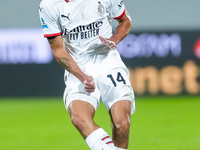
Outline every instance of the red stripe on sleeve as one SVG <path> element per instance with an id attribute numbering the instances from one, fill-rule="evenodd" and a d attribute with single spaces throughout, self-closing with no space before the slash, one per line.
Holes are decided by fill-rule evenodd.
<path id="1" fill-rule="evenodd" d="M 125 13 L 126 9 L 124 9 L 123 13 L 119 16 L 115 18 L 112 19 L 118 19 L 122 18 Z"/>
<path id="2" fill-rule="evenodd" d="M 50 34 L 44 34 L 44 37 L 52 37 L 57 36 L 62 34 L 61 31 L 60 33 Z"/>

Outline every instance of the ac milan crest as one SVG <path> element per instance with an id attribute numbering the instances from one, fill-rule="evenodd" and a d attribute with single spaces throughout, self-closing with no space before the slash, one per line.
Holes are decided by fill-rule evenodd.
<path id="1" fill-rule="evenodd" d="M 105 13 L 105 9 L 103 5 L 102 5 L 100 1 L 98 1 L 98 12 L 101 16 L 102 15 Z"/>

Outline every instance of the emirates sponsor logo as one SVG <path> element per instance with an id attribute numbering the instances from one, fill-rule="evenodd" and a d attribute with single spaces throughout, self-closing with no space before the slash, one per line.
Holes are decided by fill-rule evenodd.
<path id="1" fill-rule="evenodd" d="M 71 41 L 83 39 L 87 39 L 92 37 L 97 36 L 99 35 L 99 31 L 100 27 L 104 24 L 103 23 L 102 21 L 98 21 L 87 25 L 82 25 L 77 27 L 70 31 L 70 30 L 66 28 L 65 27 L 64 32 L 63 34 L 65 35 L 69 35 L 69 40 Z"/>

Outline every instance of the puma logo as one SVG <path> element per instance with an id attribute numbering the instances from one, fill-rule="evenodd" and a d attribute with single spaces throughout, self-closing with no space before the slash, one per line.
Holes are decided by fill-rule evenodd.
<path id="1" fill-rule="evenodd" d="M 70 13 L 69 12 L 67 16 L 65 15 L 61 15 L 61 17 L 66 18 L 70 21 L 69 17 Z"/>
<path id="2" fill-rule="evenodd" d="M 39 7 L 40 12 L 42 13 L 43 8 Z"/>

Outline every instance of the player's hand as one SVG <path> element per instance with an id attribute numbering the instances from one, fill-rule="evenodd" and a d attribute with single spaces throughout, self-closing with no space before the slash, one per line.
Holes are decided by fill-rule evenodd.
<path id="1" fill-rule="evenodd" d="M 84 82 L 84 88 L 86 92 L 90 93 L 95 91 L 95 82 L 93 80 L 92 76 L 88 76 Z"/>
<path id="2" fill-rule="evenodd" d="M 101 39 L 102 44 L 106 45 L 112 49 L 115 49 L 117 47 L 114 41 L 112 41 L 101 36 L 99 36 L 100 41 Z"/>

